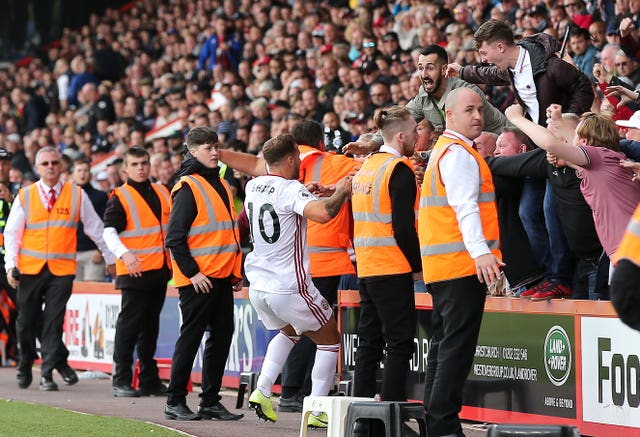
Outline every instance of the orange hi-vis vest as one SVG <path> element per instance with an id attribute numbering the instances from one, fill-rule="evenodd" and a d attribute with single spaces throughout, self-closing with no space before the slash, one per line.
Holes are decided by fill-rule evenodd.
<path id="1" fill-rule="evenodd" d="M 501 258 L 499 247 L 499 231 L 493 181 L 489 167 L 479 154 L 462 140 L 458 140 L 442 135 L 436 143 L 425 172 L 421 194 L 418 221 L 418 233 L 420 242 L 424 281 L 430 283 L 476 275 L 476 265 L 465 247 L 455 211 L 448 203 L 446 188 L 442 182 L 439 166 L 439 162 L 452 144 L 460 145 L 471 154 L 478 164 L 480 172 L 480 181 L 479 194 L 477 199 L 483 231 L 488 247 L 495 256 Z"/>
<path id="2" fill-rule="evenodd" d="M 20 250 L 18 255 L 17 266 L 21 273 L 31 275 L 37 275 L 47 263 L 50 272 L 56 276 L 75 275 L 76 269 L 77 226 L 80 219 L 81 203 L 81 187 L 67 181 L 63 186 L 60 194 L 56 200 L 52 209 L 49 213 L 39 196 L 37 184 L 20 189 L 19 195 L 26 222 Z"/>
<path id="3" fill-rule="evenodd" d="M 161 184 L 151 183 L 152 188 L 160 200 L 161 210 L 161 220 L 159 221 L 149 205 L 136 189 L 127 183 L 114 189 L 114 193 L 120 201 L 125 211 L 127 220 L 125 229 L 119 233 L 119 238 L 129 251 L 142 260 L 142 271 L 159 270 L 165 265 L 165 260 L 169 260 L 169 255 L 164 249 L 164 239 L 170 211 L 169 191 Z M 130 273 L 126 265 L 121 259 L 116 259 L 116 273 L 119 277 Z"/>
<path id="4" fill-rule="evenodd" d="M 351 227 L 352 219 L 349 204 L 345 203 L 335 218 L 325 223 L 319 223 L 312 220 L 308 221 L 307 235 L 308 249 L 310 261 L 310 272 L 312 277 L 326 277 L 356 273 L 347 250 L 351 247 Z M 300 173 L 303 185 L 315 181 L 325 186 L 334 184 L 359 166 L 357 162 L 347 156 L 326 153 L 309 146 L 299 145 L 301 162 Z"/>
<path id="5" fill-rule="evenodd" d="M 627 229 L 615 254 L 614 253 L 613 262 L 615 266 L 622 259 L 627 259 L 640 267 L 640 203 L 634 213 L 628 225 Z"/>
<path id="6" fill-rule="evenodd" d="M 401 274 L 411 272 L 412 268 L 395 240 L 392 224 L 391 200 L 389 190 L 389 182 L 394 169 L 398 165 L 405 165 L 411 169 L 410 163 L 405 159 L 396 157 L 388 153 L 376 153 L 369 156 L 353 179 L 352 184 L 352 203 L 354 223 L 354 242 L 358 274 L 361 278 L 377 276 Z M 416 197 L 416 209 L 418 204 L 418 197 Z M 415 215 L 414 211 L 407 212 Z"/>
<path id="7" fill-rule="evenodd" d="M 241 272 L 242 254 L 239 243 L 240 239 L 235 208 L 233 208 L 233 196 L 226 182 L 221 180 L 226 192 L 231 210 L 231 214 L 216 190 L 201 176 L 197 174 L 182 176 L 173 188 L 172 194 L 181 188 L 183 184 L 187 184 L 191 189 L 196 203 L 197 213 L 188 235 L 187 240 L 190 251 L 200 270 L 205 276 L 213 278 L 227 278 L 231 276 L 238 279 L 242 278 Z M 172 256 L 173 279 L 176 287 L 191 285 L 189 278 L 184 275 Z"/>

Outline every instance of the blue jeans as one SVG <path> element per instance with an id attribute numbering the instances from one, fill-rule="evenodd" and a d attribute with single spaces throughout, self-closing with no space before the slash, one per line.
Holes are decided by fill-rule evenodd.
<path id="1" fill-rule="evenodd" d="M 526 232 L 535 258 L 542 267 L 545 273 L 545 278 L 552 278 L 552 270 L 551 254 L 549 244 L 549 238 L 545 223 L 544 210 L 545 182 L 527 177 L 524 178 L 518 214 Z"/>
<path id="2" fill-rule="evenodd" d="M 568 287 L 572 286 L 573 270 L 573 263 L 564 232 L 557 215 L 554 195 L 549 181 L 547 181 L 544 199 L 544 215 L 548 237 L 551 259 L 551 273 L 548 279 L 555 283 L 559 283 Z"/>
<path id="3" fill-rule="evenodd" d="M 600 256 L 596 257 L 578 259 L 575 268 L 573 292 L 573 298 L 578 299 L 601 300 L 609 300 L 608 278 L 609 264 L 609 259 L 604 252 Z"/>

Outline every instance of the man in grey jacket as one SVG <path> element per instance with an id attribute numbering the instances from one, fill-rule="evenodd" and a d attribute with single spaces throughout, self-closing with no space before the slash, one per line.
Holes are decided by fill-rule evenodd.
<path id="1" fill-rule="evenodd" d="M 448 55 L 445 49 L 437 45 L 429 45 L 420 50 L 417 68 L 422 84 L 417 95 L 407 103 L 406 107 L 417 123 L 426 118 L 434 127 L 437 136 L 445 129 L 444 104 L 447 96 L 452 90 L 463 87 L 470 88 L 479 95 L 483 103 L 484 108 L 485 130 L 499 135 L 506 126 L 511 126 L 505 115 L 486 100 L 485 93 L 477 86 L 456 77 L 444 77 L 448 62 Z M 382 136 L 377 133 L 369 144 L 359 144 L 361 152 L 376 150 L 383 143 Z M 350 143 L 348 151 L 354 147 Z"/>
<path id="2" fill-rule="evenodd" d="M 437 45 L 430 45 L 420 50 L 417 68 L 422 84 L 418 93 L 406 106 L 410 111 L 414 119 L 418 122 L 425 118 L 429 120 L 438 132 L 442 132 L 445 126 L 444 105 L 447 95 L 454 89 L 464 87 L 470 88 L 481 97 L 484 108 L 485 130 L 499 135 L 509 123 L 504 114 L 488 102 L 483 91 L 478 86 L 455 77 L 446 78 L 445 73 L 448 61 L 448 55 L 445 49 Z"/>

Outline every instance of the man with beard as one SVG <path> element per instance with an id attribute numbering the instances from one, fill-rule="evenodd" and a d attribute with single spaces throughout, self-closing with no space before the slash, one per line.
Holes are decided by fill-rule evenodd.
<path id="1" fill-rule="evenodd" d="M 444 104 L 447 97 L 452 90 L 462 87 L 470 88 L 480 96 L 484 108 L 485 130 L 498 134 L 509 124 L 505 116 L 496 108 L 486 101 L 484 92 L 478 87 L 463 80 L 454 77 L 446 78 L 445 73 L 447 67 L 448 55 L 445 49 L 437 45 L 431 45 L 421 49 L 418 59 L 418 73 L 422 83 L 419 93 L 406 105 L 417 122 L 426 117 L 433 124 L 437 131 L 442 132 L 445 126 L 444 109 Z"/>
<path id="2" fill-rule="evenodd" d="M 437 45 L 429 45 L 420 50 L 417 68 L 422 85 L 418 93 L 406 106 L 417 123 L 426 118 L 434 127 L 438 134 L 445 129 L 444 106 L 445 100 L 452 90 L 463 87 L 471 89 L 477 93 L 482 101 L 484 110 L 485 130 L 499 135 L 509 123 L 505 116 L 486 100 L 484 92 L 477 86 L 455 77 L 445 77 L 448 59 L 448 55 L 445 49 Z M 376 150 L 382 143 L 382 136 L 378 134 L 367 144 L 360 144 L 362 152 Z M 351 144 L 348 149 L 351 153 Z"/>

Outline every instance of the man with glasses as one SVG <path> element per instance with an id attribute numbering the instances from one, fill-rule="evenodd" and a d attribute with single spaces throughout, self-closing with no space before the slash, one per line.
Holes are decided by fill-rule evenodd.
<path id="1" fill-rule="evenodd" d="M 626 81 L 635 88 L 640 82 L 640 67 L 637 61 L 625 51 L 621 49 L 616 54 L 614 63 L 617 74 L 619 77 L 628 79 Z"/>
<path id="2" fill-rule="evenodd" d="M 86 235 L 94 241 L 107 261 L 109 274 L 115 274 L 113 254 L 107 248 L 102 237 L 103 225 L 85 192 L 72 182 L 63 183 L 60 179 L 62 169 L 60 153 L 54 147 L 44 147 L 37 152 L 35 159 L 36 167 L 41 179 L 27 188 L 22 188 L 13 203 L 5 229 L 5 266 L 9 284 L 18 290 L 17 304 L 19 311 L 17 326 L 20 350 L 17 380 L 19 388 L 26 388 L 32 383 L 32 364 L 37 357 L 36 346 L 36 337 L 40 337 L 42 358 L 40 389 L 44 391 L 55 391 L 59 388 L 52 378 L 52 371 L 56 368 L 67 385 L 75 384 L 79 379 L 67 361 L 69 353 L 62 340 L 63 325 L 67 302 L 71 294 L 76 268 L 76 228 L 81 221 Z"/>

